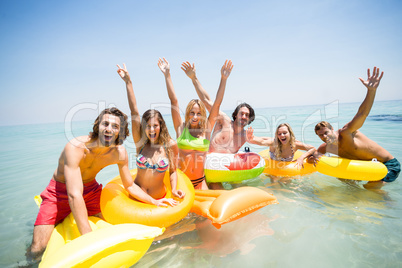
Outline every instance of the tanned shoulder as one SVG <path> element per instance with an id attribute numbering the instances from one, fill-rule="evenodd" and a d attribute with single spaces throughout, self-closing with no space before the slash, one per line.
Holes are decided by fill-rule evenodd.
<path id="1" fill-rule="evenodd" d="M 324 154 L 326 153 L 327 145 L 328 144 L 324 143 L 322 144 L 318 147 L 317 152 L 322 153 L 320 154 Z"/>
<path id="2" fill-rule="evenodd" d="M 126 150 L 124 146 L 122 145 L 117 145 L 115 149 L 116 153 L 118 156 L 118 163 L 126 163 L 128 160 L 128 155 Z"/>

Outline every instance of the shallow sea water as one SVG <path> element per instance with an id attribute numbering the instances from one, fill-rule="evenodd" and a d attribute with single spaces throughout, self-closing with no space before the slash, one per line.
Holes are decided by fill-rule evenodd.
<path id="1" fill-rule="evenodd" d="M 134 267 L 363 267 L 402 267 L 402 209 L 401 178 L 385 186 L 379 191 L 364 190 L 361 183 L 346 183 L 319 173 L 314 173 L 306 176 L 272 183 L 270 176 L 263 175 L 237 185 L 224 185 L 228 188 L 247 185 L 257 187 L 275 195 L 280 203 L 268 206 L 234 222 L 224 225 L 218 230 L 202 217 L 190 214 L 183 220 L 167 229 L 163 236 L 156 239 L 146 254 Z M 73 122 L 71 133 L 66 133 L 65 123 L 0 127 L 0 204 L 1 208 L 0 239 L 0 267 L 16 267 L 24 262 L 26 249 L 31 242 L 33 225 L 38 211 L 32 196 L 39 194 L 47 185 L 55 168 L 61 151 L 71 135 L 84 135 L 90 131 L 92 122 Z M 339 128 L 352 119 L 360 103 L 340 104 L 335 102 L 330 104 L 312 106 L 256 109 L 257 118 L 252 124 L 257 136 L 272 136 L 276 125 L 283 122 L 290 123 L 298 139 L 317 147 L 321 143 L 313 130 L 316 121 L 327 120 Z M 361 131 L 385 148 L 398 159 L 402 160 L 402 101 L 375 102 L 370 115 Z M 96 180 L 104 185 L 118 174 L 117 166 L 110 166 L 100 172 Z M 134 168 L 134 151 L 131 135 L 125 144 L 130 156 L 130 167 Z M 172 135 L 173 131 L 171 116 L 164 116 Z M 256 152 L 266 148 L 246 145 Z"/>

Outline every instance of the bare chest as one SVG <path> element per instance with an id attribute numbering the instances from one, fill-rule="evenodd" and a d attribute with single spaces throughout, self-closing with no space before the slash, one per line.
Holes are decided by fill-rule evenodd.
<path id="1" fill-rule="evenodd" d="M 211 144 L 213 147 L 213 151 L 218 152 L 236 153 L 246 141 L 246 138 L 244 133 L 243 132 L 239 133 L 234 133 L 233 129 L 223 129 L 217 133 L 214 133 L 212 138 L 211 140 Z"/>
<path id="2" fill-rule="evenodd" d="M 89 154 L 85 154 L 85 155 L 79 164 L 83 181 L 93 179 L 96 175 L 101 170 L 107 166 L 114 164 L 117 164 L 118 160 L 114 155 L 113 153 L 109 153 L 105 155 L 98 155 L 91 153 Z"/>

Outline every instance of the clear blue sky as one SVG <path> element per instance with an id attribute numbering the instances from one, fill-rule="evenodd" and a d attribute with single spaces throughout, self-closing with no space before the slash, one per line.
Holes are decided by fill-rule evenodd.
<path id="1" fill-rule="evenodd" d="M 303 1 L 154 1 L 36 1 L 2 0 L 0 4 L 0 66 L 1 114 L 0 125 L 55 122 L 62 122 L 73 113 L 75 119 L 94 119 L 96 115 L 93 105 L 114 105 L 129 113 L 124 84 L 116 72 L 116 64 L 126 63 L 133 81 L 141 113 L 152 106 L 167 106 L 168 100 L 163 76 L 157 66 L 158 57 L 166 57 L 170 62 L 173 81 L 182 110 L 196 95 L 191 82 L 180 68 L 181 61 L 195 62 L 198 76 L 202 84 L 211 95 L 215 96 L 220 77 L 220 68 L 226 59 L 231 59 L 235 65 L 228 82 L 222 109 L 231 110 L 242 100 L 256 107 L 265 107 L 325 104 L 338 100 L 342 102 L 361 102 L 365 95 L 365 89 L 358 80 L 359 76 L 366 78 L 366 69 L 378 65 L 385 73 L 377 94 L 376 100 L 402 99 L 402 89 L 399 81 L 402 73 L 402 1 L 390 1 L 341 0 Z M 170 109 L 161 109 L 164 114 Z"/>

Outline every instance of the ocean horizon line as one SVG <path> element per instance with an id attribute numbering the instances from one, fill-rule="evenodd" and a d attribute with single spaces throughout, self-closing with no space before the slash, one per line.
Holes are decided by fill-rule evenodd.
<path id="1" fill-rule="evenodd" d="M 65 119 L 64 121 L 60 121 L 40 122 L 25 123 L 7 124 L 2 124 L 0 121 L 0 128 L 5 127 L 27 126 L 35 125 L 39 125 L 58 124 L 65 123 Z M 322 104 L 318 104 L 296 105 L 275 106 L 263 107 L 252 107 L 256 110 L 260 109 L 281 108 L 287 108 L 308 107 L 317 106 L 328 105 L 330 103 L 323 103 Z M 379 100 L 374 102 L 374 106 L 376 102 L 387 102 L 398 101 L 402 101 L 402 99 L 399 99 L 395 100 Z M 82 122 L 93 121 L 96 119 L 94 118 L 92 119 L 86 119 L 74 120 L 74 122 Z M 357 102 L 353 101 L 355 102 L 340 102 L 340 104 L 349 104 L 360 103 L 362 102 Z M 230 110 L 224 109 L 222 111 L 230 115 L 233 111 L 234 110 Z M 171 114 L 169 113 L 162 113 L 163 116 L 171 116 Z M 334 102 L 329 102 L 332 103 L 338 101 L 336 100 L 332 101 Z"/>

